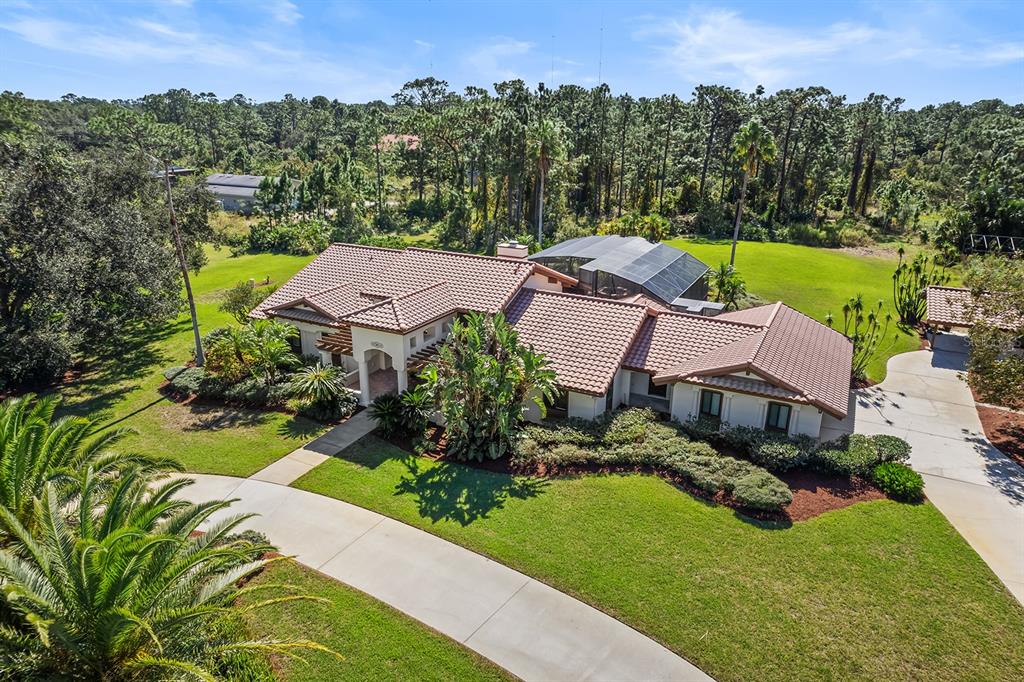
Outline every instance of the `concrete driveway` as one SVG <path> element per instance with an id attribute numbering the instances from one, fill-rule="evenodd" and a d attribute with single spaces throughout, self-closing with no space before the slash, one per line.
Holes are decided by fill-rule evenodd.
<path id="1" fill-rule="evenodd" d="M 377 598 L 459 642 L 524 680 L 652 680 L 711 681 L 710 677 L 663 646 L 604 613 L 519 572 L 431 534 L 366 509 L 345 502 L 267 481 L 220 476 L 189 474 L 197 482 L 183 491 L 183 497 L 196 502 L 214 499 L 238 499 L 231 508 L 209 520 L 215 522 L 227 514 L 258 513 L 243 526 L 264 532 L 285 554 L 294 555 L 299 562 Z"/>
<path id="2" fill-rule="evenodd" d="M 887 378 L 879 385 L 851 393 L 851 416 L 842 422 L 823 420 L 823 438 L 830 439 L 844 432 L 897 435 L 912 444 L 911 466 L 925 478 L 927 496 L 1002 580 L 1018 600 L 1024 603 L 1024 470 L 991 445 L 985 437 L 970 390 L 958 375 L 964 370 L 967 354 L 966 337 L 945 333 L 937 337 L 934 350 L 916 351 L 895 356 L 889 360 Z"/>

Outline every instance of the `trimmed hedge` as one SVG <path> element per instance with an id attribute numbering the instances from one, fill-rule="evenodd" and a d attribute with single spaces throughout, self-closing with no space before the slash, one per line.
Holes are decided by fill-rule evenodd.
<path id="1" fill-rule="evenodd" d="M 680 427 L 691 437 L 734 450 L 755 463 L 772 471 L 782 472 L 805 465 L 816 447 L 816 442 L 813 438 L 803 435 L 791 437 L 748 426 L 732 426 L 705 419 L 696 419 L 687 422 Z"/>
<path id="2" fill-rule="evenodd" d="M 810 461 L 811 466 L 820 471 L 840 475 L 868 478 L 876 465 L 885 462 L 895 462 L 904 463 L 909 460 L 910 446 L 906 441 L 890 435 L 879 435 L 869 436 L 861 434 L 851 434 L 824 444 L 812 453 Z"/>
<path id="3" fill-rule="evenodd" d="M 526 427 L 512 462 L 520 465 L 571 466 L 652 466 L 679 476 L 708 495 L 724 492 L 731 495 L 742 506 L 765 511 L 777 511 L 793 500 L 790 491 L 784 483 L 764 469 L 750 462 L 721 455 L 709 443 L 691 440 L 678 425 L 660 422 L 654 412 L 648 409 L 629 409 L 604 415 L 593 421 L 570 419 Z"/>
<path id="4" fill-rule="evenodd" d="M 921 476 L 904 464 L 892 461 L 887 461 L 875 466 L 872 472 L 872 480 L 885 493 L 895 499 L 908 502 L 919 502 L 923 497 L 924 482 Z"/>

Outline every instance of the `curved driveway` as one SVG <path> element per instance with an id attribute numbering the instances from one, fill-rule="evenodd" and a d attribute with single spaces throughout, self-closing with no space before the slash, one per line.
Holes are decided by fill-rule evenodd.
<path id="1" fill-rule="evenodd" d="M 1020 602 L 1024 603 L 1024 470 L 989 443 L 984 434 L 970 389 L 958 376 L 963 370 L 966 358 L 966 338 L 945 333 L 937 337 L 934 350 L 916 351 L 895 356 L 888 361 L 886 381 L 874 387 L 853 392 L 854 418 L 841 423 L 823 420 L 823 439 L 851 430 L 867 434 L 886 433 L 904 438 L 912 445 L 911 466 L 924 476 L 927 496 L 987 563 Z M 825 428 L 835 429 L 831 434 L 824 433 Z"/>
<path id="2" fill-rule="evenodd" d="M 459 642 L 525 680 L 711 680 L 706 674 L 671 651 L 604 613 L 523 574 L 431 534 L 360 507 L 320 495 L 261 480 L 208 475 L 189 474 L 197 482 L 183 491 L 189 500 L 238 499 L 226 513 L 257 513 L 245 526 L 263 532 L 286 554 L 294 555 L 298 561 L 385 602 Z"/>

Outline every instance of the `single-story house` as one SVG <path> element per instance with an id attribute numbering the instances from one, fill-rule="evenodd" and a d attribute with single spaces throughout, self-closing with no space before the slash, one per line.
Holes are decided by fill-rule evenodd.
<path id="1" fill-rule="evenodd" d="M 939 329 L 970 329 L 983 314 L 979 303 L 970 289 L 940 286 L 929 286 L 926 291 L 926 317 L 925 322 L 928 326 Z M 1021 320 L 1003 316 L 986 320 L 990 323 L 1005 330 L 1012 330 L 1023 326 Z"/>
<path id="2" fill-rule="evenodd" d="M 555 375 L 560 392 L 553 413 L 589 419 L 621 406 L 644 405 L 681 420 L 699 417 L 817 437 L 823 412 L 842 420 L 847 412 L 852 346 L 845 336 L 780 303 L 709 317 L 674 311 L 642 301 L 611 299 L 572 293 L 579 280 L 526 258 L 519 249 L 505 247 L 495 257 L 413 248 L 399 250 L 335 243 L 251 312 L 253 318 L 274 318 L 294 325 L 300 330 L 299 350 L 346 369 L 350 386 L 359 392 L 364 406 L 382 393 L 406 390 L 412 377 L 436 356 L 436 345 L 444 340 L 456 315 L 467 312 L 504 313 L 523 341 L 545 355 Z M 539 419 L 538 411 L 530 410 L 526 418 Z"/>
<path id="3" fill-rule="evenodd" d="M 264 176 L 216 173 L 207 177 L 205 183 L 206 189 L 214 195 L 220 207 L 226 211 L 250 214 L 255 206 L 255 194 L 264 178 Z"/>

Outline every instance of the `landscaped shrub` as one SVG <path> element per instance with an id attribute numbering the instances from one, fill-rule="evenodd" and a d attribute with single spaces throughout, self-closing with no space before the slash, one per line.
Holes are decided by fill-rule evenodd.
<path id="1" fill-rule="evenodd" d="M 793 442 L 784 440 L 767 440 L 756 445 L 750 452 L 751 460 L 767 469 L 774 471 L 786 471 L 804 465 L 809 454 Z"/>
<path id="2" fill-rule="evenodd" d="M 249 377 L 237 383 L 225 386 L 222 396 L 228 402 L 257 407 L 267 407 L 276 408 L 285 406 L 292 393 L 291 385 L 287 382 L 268 385 L 256 377 Z"/>
<path id="3" fill-rule="evenodd" d="M 765 471 L 756 471 L 744 476 L 737 481 L 732 491 L 733 497 L 740 505 L 753 509 L 770 511 L 779 509 L 792 502 L 792 495 L 789 489 L 782 481 Z"/>
<path id="4" fill-rule="evenodd" d="M 868 477 L 876 465 L 887 461 L 904 462 L 909 459 L 910 447 L 906 442 L 893 436 L 885 435 L 868 436 L 861 434 L 852 434 L 825 444 L 813 453 L 810 459 L 812 466 L 827 473 L 848 476 Z"/>
<path id="5" fill-rule="evenodd" d="M 401 398 L 394 394 L 384 394 L 374 399 L 370 406 L 370 415 L 384 436 L 389 436 L 397 432 L 402 426 L 402 421 L 404 412 Z"/>
<path id="6" fill-rule="evenodd" d="M 172 368 L 165 372 L 165 377 L 168 378 L 170 391 L 175 394 L 183 397 L 200 395 L 200 390 L 202 385 L 207 378 L 207 374 L 204 369 L 195 367 L 183 367 L 181 368 Z M 172 375 L 171 370 L 177 370 Z"/>
<path id="7" fill-rule="evenodd" d="M 916 472 L 904 464 L 892 461 L 888 461 L 877 465 L 872 471 L 872 479 L 879 489 L 895 499 L 910 502 L 916 502 L 923 498 L 924 479 Z"/>
<path id="8" fill-rule="evenodd" d="M 790 501 L 788 489 L 783 482 L 751 462 L 722 455 L 706 441 L 689 439 L 680 424 L 660 422 L 654 412 L 648 409 L 630 409 L 603 415 L 592 422 L 573 419 L 555 421 L 527 427 L 512 459 L 513 463 L 520 466 L 570 467 L 575 466 L 650 466 L 677 476 L 707 494 L 712 495 L 722 492 L 733 495 L 741 481 L 748 480 L 743 499 L 736 500 L 745 507 L 766 510 L 778 510 Z M 759 430 L 735 429 L 734 440 L 746 442 L 754 438 Z M 702 424 L 701 433 L 711 433 Z"/>

